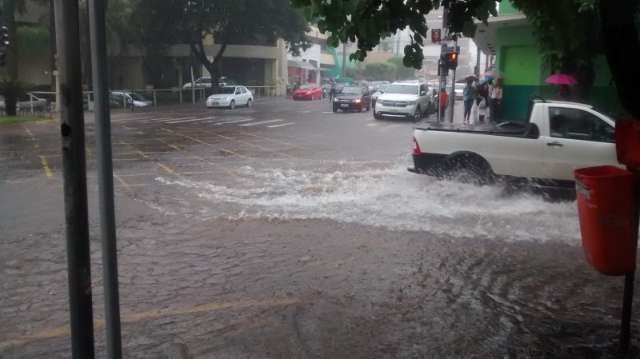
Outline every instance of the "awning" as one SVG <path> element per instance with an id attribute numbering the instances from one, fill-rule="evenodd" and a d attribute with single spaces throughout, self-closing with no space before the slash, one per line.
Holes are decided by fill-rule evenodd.
<path id="1" fill-rule="evenodd" d="M 288 60 L 288 67 L 294 67 L 303 69 L 308 70 L 316 70 L 318 69 L 309 63 L 304 61 Z"/>
<path id="2" fill-rule="evenodd" d="M 522 14 L 516 14 L 514 15 L 510 15 L 494 17 L 489 18 L 487 24 L 480 22 L 476 22 L 476 31 L 473 39 L 475 43 L 482 52 L 486 54 L 495 55 L 496 53 L 496 35 L 497 29 L 508 27 L 520 26 L 528 24 L 526 16 Z"/>

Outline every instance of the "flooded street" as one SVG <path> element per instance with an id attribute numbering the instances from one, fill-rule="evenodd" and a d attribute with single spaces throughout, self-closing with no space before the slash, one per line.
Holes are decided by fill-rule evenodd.
<path id="1" fill-rule="evenodd" d="M 253 108 L 230 112 L 188 108 L 114 114 L 114 154 L 124 352 L 127 358 L 174 358 L 177 353 L 196 358 L 615 358 L 623 279 L 599 275 L 587 266 L 581 245 L 575 202 L 545 201 L 541 196 L 509 192 L 499 185 L 481 187 L 409 173 L 412 122 L 373 120 L 370 113 L 332 114 L 328 102 L 297 103 L 282 99 L 257 102 Z M 0 358 L 69 358 L 66 266 L 59 147 L 55 123 L 8 125 L 0 131 L 0 308 Z M 89 124 L 89 179 L 93 272 L 94 316 L 103 318 L 101 262 L 97 220 L 95 164 Z M 104 321 L 94 322 L 99 356 L 104 358 Z M 638 320 L 633 317 L 633 345 L 637 346 Z M 274 127 L 278 120 L 292 125 Z"/>

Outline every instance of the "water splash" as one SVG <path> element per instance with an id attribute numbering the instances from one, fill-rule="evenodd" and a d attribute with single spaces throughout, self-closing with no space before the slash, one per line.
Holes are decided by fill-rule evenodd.
<path id="1" fill-rule="evenodd" d="M 405 165 L 374 169 L 344 163 L 337 168 L 308 170 L 292 169 L 261 169 L 245 166 L 236 171 L 238 177 L 232 184 L 212 181 L 198 181 L 186 179 L 171 179 L 160 177 L 156 179 L 161 184 L 177 187 L 182 192 L 193 193 L 200 201 L 183 210 L 203 218 L 220 218 L 329 219 L 342 222 L 386 227 L 393 230 L 423 231 L 457 237 L 473 237 L 500 238 L 510 240 L 559 240 L 571 243 L 578 243 L 579 229 L 574 203 L 550 203 L 532 195 L 505 195 L 503 189 L 497 186 L 477 186 L 451 181 L 443 181 L 407 172 Z"/>

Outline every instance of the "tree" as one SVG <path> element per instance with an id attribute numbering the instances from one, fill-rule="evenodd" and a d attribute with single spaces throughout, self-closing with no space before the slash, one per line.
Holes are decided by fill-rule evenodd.
<path id="1" fill-rule="evenodd" d="M 169 0 L 160 2 L 153 0 L 141 0 L 134 12 L 146 14 L 147 19 L 142 21 L 139 31 L 145 43 L 152 44 L 146 48 L 160 52 L 168 45 L 178 43 L 188 43 L 192 53 L 216 80 L 221 76 L 220 63 L 229 44 L 261 44 L 273 46 L 280 37 L 287 42 L 291 51 L 295 53 L 309 45 L 304 34 L 308 29 L 306 21 L 299 10 L 292 8 L 287 0 Z M 211 36 L 220 47 L 211 61 L 205 50 L 205 38 Z M 218 81 L 212 81 L 212 85 L 217 85 Z"/>
<path id="2" fill-rule="evenodd" d="M 407 27 L 413 32 L 411 43 L 405 47 L 404 65 L 420 68 L 422 61 L 422 47 L 427 29 L 425 15 L 435 8 L 445 6 L 449 8 L 449 30 L 454 33 L 467 33 L 472 29 L 474 20 L 487 21 L 488 17 L 496 15 L 495 0 L 349 0 L 335 1 L 313 0 L 292 0 L 296 6 L 304 7 L 313 18 L 318 19 L 318 26 L 321 31 L 330 33 L 329 44 L 334 45 L 341 41 L 357 41 L 358 51 L 352 55 L 352 59 L 362 60 L 366 57 L 366 53 L 379 43 L 381 39 Z M 640 94 L 635 87 L 640 75 L 640 39 L 638 35 L 638 0 L 570 0 L 581 5 L 577 8 L 581 11 L 597 10 L 595 23 L 600 25 L 603 41 L 603 47 L 621 103 L 630 114 L 640 119 Z M 539 0 L 516 0 L 527 16 L 537 17 L 541 21 L 548 21 L 551 13 L 547 12 L 534 13 L 542 8 Z M 569 22 L 565 19 L 558 28 L 538 29 L 555 33 L 565 31 Z M 575 40 L 589 39 L 589 35 L 572 31 Z"/>

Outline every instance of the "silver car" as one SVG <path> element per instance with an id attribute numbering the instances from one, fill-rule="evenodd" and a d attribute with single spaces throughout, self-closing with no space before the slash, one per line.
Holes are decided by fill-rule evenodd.
<path id="1" fill-rule="evenodd" d="M 386 87 L 384 93 L 378 96 L 376 102 L 374 116 L 377 120 L 385 117 L 396 118 L 409 118 L 415 121 L 419 120 L 426 114 L 434 109 L 433 99 L 427 85 L 414 82 L 396 82 Z"/>

